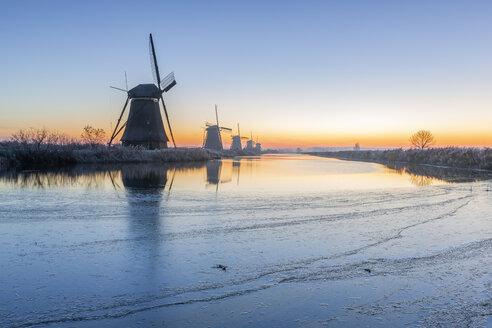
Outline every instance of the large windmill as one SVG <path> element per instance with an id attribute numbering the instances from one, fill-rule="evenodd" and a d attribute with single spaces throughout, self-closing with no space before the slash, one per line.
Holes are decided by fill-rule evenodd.
<path id="1" fill-rule="evenodd" d="M 172 72 L 161 80 L 153 41 L 152 34 L 149 35 L 149 44 L 151 60 L 151 64 L 156 84 L 140 84 L 129 90 L 112 87 L 127 93 L 127 98 L 108 145 L 111 145 L 113 141 L 123 129 L 125 129 L 121 139 L 123 146 L 142 146 L 149 149 L 156 149 L 167 148 L 168 138 L 163 123 L 160 111 L 159 100 L 162 104 L 170 134 L 174 147 L 176 147 L 166 107 L 162 95 L 164 92 L 168 92 L 176 83 L 174 76 Z M 130 108 L 127 121 L 120 126 L 121 119 L 129 102 L 130 102 Z"/>
<path id="2" fill-rule="evenodd" d="M 232 139 L 231 150 L 242 150 L 242 139 L 247 139 L 247 137 L 241 137 L 240 133 L 239 122 L 237 125 L 238 130 L 238 134 L 234 136 L 232 136 Z"/>
<path id="3" fill-rule="evenodd" d="M 204 148 L 209 149 L 221 151 L 223 148 L 221 133 L 223 131 L 227 131 L 231 133 L 232 129 L 220 126 L 219 123 L 217 109 L 217 105 L 215 105 L 216 124 L 206 123 L 205 134 L 206 132 L 205 139 L 203 145 Z"/>

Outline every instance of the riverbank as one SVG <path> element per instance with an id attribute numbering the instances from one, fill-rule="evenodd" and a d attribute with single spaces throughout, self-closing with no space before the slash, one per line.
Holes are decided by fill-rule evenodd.
<path id="1" fill-rule="evenodd" d="M 362 161 L 374 162 L 386 164 L 391 163 L 400 163 L 416 165 L 429 165 L 463 169 L 480 170 L 487 170 L 492 171 L 492 149 L 488 148 L 470 148 L 448 147 L 446 148 L 435 148 L 422 150 L 412 149 L 371 150 L 324 152 L 310 152 L 306 154 L 315 156 L 335 158 L 343 160 Z"/>
<path id="2" fill-rule="evenodd" d="M 109 147 L 105 145 L 69 144 L 60 145 L 56 144 L 36 144 L 12 142 L 0 143 L 0 167 L 59 167 L 76 164 L 101 164 L 124 163 L 165 163 L 206 161 L 212 159 L 221 158 L 220 153 L 213 152 L 200 148 L 186 148 L 151 150 L 140 148 L 117 146 Z"/>

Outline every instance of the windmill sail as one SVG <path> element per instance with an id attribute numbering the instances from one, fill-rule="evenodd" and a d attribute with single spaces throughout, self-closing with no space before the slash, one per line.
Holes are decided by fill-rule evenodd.
<path id="1" fill-rule="evenodd" d="M 155 49 L 153 41 L 152 34 L 149 34 L 150 45 L 151 55 L 151 64 L 154 75 L 154 77 L 155 81 L 158 86 L 159 90 L 161 91 L 160 98 L 162 104 L 169 130 L 174 146 L 175 150 L 176 149 L 176 145 L 172 131 L 172 130 L 169 118 L 167 111 L 166 106 L 163 99 L 162 94 L 163 93 L 160 82 L 161 82 L 159 70 L 156 57 Z"/>
<path id="2" fill-rule="evenodd" d="M 151 68 L 153 76 L 154 81 L 157 85 L 160 82 L 158 74 L 158 67 L 156 61 L 155 52 L 152 37 L 151 33 L 149 39 L 149 53 L 151 64 Z"/>
<path id="3" fill-rule="evenodd" d="M 160 85 L 161 89 L 165 92 L 168 92 L 175 84 L 176 86 L 176 81 L 174 76 L 174 72 L 171 72 L 165 77 L 161 80 Z"/>

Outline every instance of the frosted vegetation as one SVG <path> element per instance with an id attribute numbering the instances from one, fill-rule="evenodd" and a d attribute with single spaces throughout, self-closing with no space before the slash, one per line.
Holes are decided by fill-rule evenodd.
<path id="1" fill-rule="evenodd" d="M 398 162 L 414 164 L 423 164 L 458 168 L 492 170 L 492 149 L 488 148 L 470 148 L 446 147 L 446 148 L 416 149 L 397 149 L 387 150 L 347 151 L 312 153 L 320 156 L 351 160 L 358 160 L 387 163 L 388 162 Z"/>
<path id="2" fill-rule="evenodd" d="M 207 150 L 199 148 L 186 148 L 155 150 L 149 150 L 138 147 L 106 146 L 104 139 L 104 131 L 86 125 L 81 136 L 81 141 L 69 137 L 62 133 L 45 129 L 31 129 L 20 130 L 12 136 L 11 140 L 0 144 L 0 165 L 9 166 L 56 166 L 80 163 L 151 163 L 186 162 L 203 161 L 216 158 L 255 155 L 255 152 L 225 150 L 220 152 Z M 351 160 L 358 160 L 385 163 L 397 163 L 424 164 L 469 169 L 492 170 L 492 148 L 470 148 L 448 147 L 447 148 L 405 149 L 380 150 L 323 152 L 310 153 L 320 156 Z"/>
<path id="3" fill-rule="evenodd" d="M 61 133 L 49 131 L 45 129 L 26 129 L 15 133 L 10 141 L 0 143 L 0 163 L 9 166 L 55 166 L 79 163 L 137 163 L 152 162 L 156 163 L 163 162 L 184 162 L 203 161 L 216 158 L 217 155 L 200 148 L 188 148 L 149 150 L 138 147 L 125 147 L 118 145 L 109 147 L 102 143 L 102 139 L 95 139 L 90 137 L 84 138 L 85 143 L 69 137 Z"/>

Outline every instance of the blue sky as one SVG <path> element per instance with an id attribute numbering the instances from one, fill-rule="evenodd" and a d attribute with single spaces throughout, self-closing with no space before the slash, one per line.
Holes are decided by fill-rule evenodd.
<path id="1" fill-rule="evenodd" d="M 162 76 L 174 70 L 178 85 L 165 95 L 178 144 L 201 144 L 203 122 L 214 119 L 213 106 L 218 103 L 221 123 L 232 128 L 239 121 L 245 132 L 250 131 L 271 146 L 352 145 L 356 141 L 369 146 L 406 146 L 410 134 L 421 128 L 432 129 L 441 145 L 462 144 L 492 145 L 492 41 L 492 1 L 215 1 L 14 1 L 4 3 L 0 12 L 0 85 L 3 95 L 0 100 L 0 136 L 7 136 L 18 128 L 45 126 L 77 136 L 84 125 L 89 124 L 109 130 L 119 114 L 125 95 L 108 88 L 109 84 L 124 87 L 124 71 L 128 74 L 129 86 L 152 81 L 148 48 L 148 33 L 153 33 Z"/>

